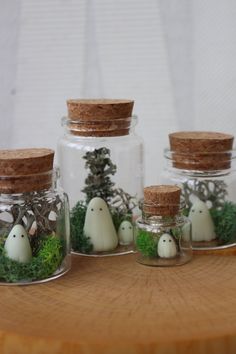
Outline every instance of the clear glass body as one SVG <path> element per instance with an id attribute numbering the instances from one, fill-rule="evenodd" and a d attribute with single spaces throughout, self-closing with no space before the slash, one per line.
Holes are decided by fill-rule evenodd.
<path id="1" fill-rule="evenodd" d="M 70 254 L 70 235 L 69 208 L 67 195 L 57 186 L 57 171 L 51 172 L 54 181 L 51 188 L 40 191 L 35 191 L 24 193 L 10 194 L 0 193 L 0 285 L 23 285 L 44 282 L 58 277 L 67 272 L 70 268 L 71 263 Z"/>
<path id="2" fill-rule="evenodd" d="M 136 246 L 138 253 L 137 261 L 142 264 L 152 266 L 176 266 L 184 264 L 190 261 L 192 257 L 191 236 L 191 223 L 185 216 L 180 213 L 175 216 L 148 216 L 143 213 L 143 216 L 136 221 Z"/>
<path id="3" fill-rule="evenodd" d="M 130 135 L 106 137 L 91 136 L 87 137 L 74 134 L 71 121 L 68 129 L 68 120 L 64 118 L 63 123 L 66 131 L 58 144 L 58 154 L 61 170 L 61 184 L 69 197 L 71 209 L 71 224 L 72 250 L 77 253 L 94 256 L 100 256 L 126 254 L 133 251 L 134 232 L 133 228 L 134 222 L 140 214 L 138 204 L 143 192 L 143 153 L 142 140 L 134 132 L 137 118 L 133 117 Z M 104 203 L 100 200 L 96 197 L 103 199 Z M 91 207 L 91 203 L 96 205 Z"/>
<path id="4" fill-rule="evenodd" d="M 193 170 L 184 169 L 173 167 L 173 153 L 166 148 L 164 154 L 166 163 L 161 178 L 162 183 L 166 183 L 178 185 L 182 190 L 182 198 L 184 199 L 186 206 L 184 213 L 189 217 L 192 223 L 192 241 L 193 249 L 202 250 L 211 249 L 217 249 L 230 247 L 236 245 L 236 186 L 235 151 L 227 152 L 230 157 L 230 168 L 222 170 L 209 171 Z M 209 161 L 211 157 L 215 158 L 213 153 L 206 154 Z"/>

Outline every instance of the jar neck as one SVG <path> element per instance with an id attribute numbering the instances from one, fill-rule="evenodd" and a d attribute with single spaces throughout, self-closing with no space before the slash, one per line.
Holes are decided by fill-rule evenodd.
<path id="1" fill-rule="evenodd" d="M 166 165 L 166 169 L 170 170 L 177 173 L 177 174 L 190 175 L 194 177 L 220 176 L 229 174 L 235 167 L 236 152 L 235 150 L 220 152 L 180 152 L 172 151 L 167 148 L 164 151 L 164 156 Z"/>
<path id="2" fill-rule="evenodd" d="M 141 218 L 137 220 L 137 225 L 143 224 L 149 227 L 157 229 L 162 228 L 170 228 L 183 225 L 186 221 L 186 217 L 181 213 L 178 213 L 180 214 L 169 216 L 164 216 L 156 215 L 148 216 L 144 214 L 143 213 Z"/>
<path id="3" fill-rule="evenodd" d="M 134 129 L 137 123 L 137 116 L 133 116 L 126 118 L 112 119 L 88 120 L 80 119 L 72 120 L 67 117 L 63 117 L 61 122 L 67 134 L 72 135 L 84 137 L 116 137 L 128 135 L 134 132 Z"/>

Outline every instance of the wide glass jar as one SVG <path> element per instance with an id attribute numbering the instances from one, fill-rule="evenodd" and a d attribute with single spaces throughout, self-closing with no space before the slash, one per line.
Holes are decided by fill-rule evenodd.
<path id="1" fill-rule="evenodd" d="M 58 144 L 58 154 L 61 170 L 61 183 L 69 197 L 71 209 L 71 225 L 72 247 L 74 252 L 87 255 L 98 256 L 126 254 L 133 251 L 134 231 L 134 222 L 140 214 L 138 203 L 142 196 L 143 184 L 143 157 L 142 140 L 135 134 L 134 129 L 137 121 L 136 117 L 132 116 L 133 101 L 127 100 L 67 100 L 68 116 L 62 120 L 65 131 Z"/>
<path id="2" fill-rule="evenodd" d="M 138 256 L 137 260 L 139 263 L 151 266 L 175 266 L 184 264 L 191 260 L 192 256 L 191 237 L 191 222 L 182 214 L 183 208 L 180 202 L 180 194 L 181 190 L 177 186 L 167 185 L 162 185 L 158 186 L 152 186 L 144 188 L 144 199 L 142 205 L 142 216 L 136 222 L 136 247 L 138 252 Z"/>
<path id="3" fill-rule="evenodd" d="M 44 282 L 59 277 L 70 269 L 70 231 L 68 197 L 57 185 L 58 174 L 57 170 L 53 170 L 53 160 L 54 152 L 49 149 L 19 149 L 17 150 L 0 150 L 0 284 L 28 284 Z"/>
<path id="4" fill-rule="evenodd" d="M 186 206 L 184 213 L 188 216 L 192 223 L 192 240 L 193 248 L 199 250 L 207 250 L 218 249 L 230 247 L 236 244 L 236 189 L 235 152 L 233 149 L 233 136 L 229 134 L 218 133 L 214 132 L 177 132 L 169 135 L 170 144 L 170 148 L 164 150 L 164 155 L 166 164 L 162 176 L 162 183 L 170 183 L 175 184 L 181 187 Z"/>

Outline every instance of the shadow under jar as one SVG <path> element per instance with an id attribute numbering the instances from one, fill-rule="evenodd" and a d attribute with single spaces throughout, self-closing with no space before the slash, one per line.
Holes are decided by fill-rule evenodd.
<path id="1" fill-rule="evenodd" d="M 175 184 L 181 187 L 182 193 L 186 206 L 184 213 L 188 216 L 192 223 L 192 239 L 193 249 L 200 250 L 208 250 L 226 248 L 236 245 L 236 180 L 235 161 L 236 155 L 233 149 L 233 142 L 234 138 L 233 135 L 214 132 L 177 132 L 169 135 L 170 145 L 170 149 L 165 149 L 164 154 L 166 164 L 162 176 L 162 182 Z"/>
<path id="2" fill-rule="evenodd" d="M 140 214 L 138 206 L 139 201 L 142 196 L 143 182 L 143 167 L 142 163 L 143 157 L 142 140 L 135 134 L 134 129 L 137 121 L 136 117 L 132 116 L 133 101 L 127 100 L 86 100 L 76 99 L 67 101 L 68 111 L 68 117 L 61 120 L 65 129 L 64 134 L 58 144 L 58 152 L 61 169 L 61 183 L 69 197 L 71 208 L 71 226 L 72 250 L 76 253 L 93 256 L 101 256 L 125 254 L 133 251 L 134 241 L 134 222 Z"/>
<path id="3" fill-rule="evenodd" d="M 163 267 L 168 266 L 175 266 L 182 265 L 190 261 L 192 257 L 191 236 L 191 223 L 182 213 L 183 208 L 180 204 L 180 194 L 181 190 L 177 186 L 167 185 L 162 185 L 158 186 L 152 186 L 144 188 L 144 198 L 142 208 L 142 217 L 136 221 L 136 246 L 138 253 L 137 261 L 142 264 L 152 266 L 159 266 Z"/>
<path id="4" fill-rule="evenodd" d="M 0 284 L 27 285 L 25 284 L 39 283 L 54 279 L 66 273 L 70 268 L 70 242 L 69 235 L 70 231 L 68 198 L 57 185 L 57 171 L 53 169 L 53 162 L 54 152 L 49 149 L 20 149 L 16 150 L 0 150 Z"/>

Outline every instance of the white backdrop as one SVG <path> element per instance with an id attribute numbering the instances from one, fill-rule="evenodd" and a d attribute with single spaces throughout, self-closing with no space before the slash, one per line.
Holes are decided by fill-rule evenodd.
<path id="1" fill-rule="evenodd" d="M 66 113 L 66 98 L 91 97 L 130 98 L 135 99 L 135 112 L 139 117 L 139 125 L 137 131 L 143 137 L 145 144 L 146 172 L 146 184 L 157 183 L 163 163 L 162 152 L 168 141 L 167 137 L 169 132 L 177 130 L 202 129 L 236 133 L 236 4 L 235 0 L 39 0 L 0 0 L 0 148 L 42 146 L 55 148 L 58 137 L 62 132 L 59 119 Z"/>

